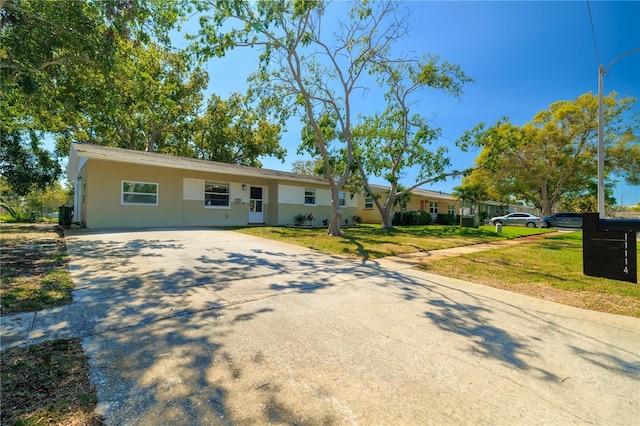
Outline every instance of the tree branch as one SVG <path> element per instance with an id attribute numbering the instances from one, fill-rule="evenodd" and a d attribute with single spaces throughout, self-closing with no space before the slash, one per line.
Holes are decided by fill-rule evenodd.
<path id="1" fill-rule="evenodd" d="M 37 67 L 24 67 L 18 64 L 10 63 L 0 62 L 0 69 L 21 69 L 25 68 L 31 72 L 35 73 L 43 70 L 48 67 L 61 64 L 68 61 L 75 61 L 83 63 L 90 63 L 90 58 L 86 55 L 79 56 L 73 55 L 64 55 L 44 62 Z"/>

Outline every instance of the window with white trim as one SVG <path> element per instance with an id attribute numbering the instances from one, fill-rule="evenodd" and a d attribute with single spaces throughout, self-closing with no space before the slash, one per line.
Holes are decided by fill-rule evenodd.
<path id="1" fill-rule="evenodd" d="M 343 207 L 346 205 L 345 191 L 339 191 L 339 205 Z"/>
<path id="2" fill-rule="evenodd" d="M 449 204 L 448 207 L 448 214 L 451 215 L 455 215 L 455 205 L 453 204 Z"/>
<path id="3" fill-rule="evenodd" d="M 149 205 L 158 206 L 158 184 L 156 183 L 129 181 L 122 181 L 121 190 L 121 203 L 124 205 Z"/>
<path id="4" fill-rule="evenodd" d="M 431 202 L 429 203 L 430 207 L 430 213 L 433 214 L 437 214 L 438 212 L 438 203 L 436 202 Z"/>
<path id="5" fill-rule="evenodd" d="M 205 184 L 205 207 L 214 207 L 222 208 L 230 206 L 230 200 L 229 183 L 209 182 L 208 180 Z"/>
<path id="6" fill-rule="evenodd" d="M 311 188 L 305 188 L 305 200 L 304 198 L 305 205 L 316 205 L 316 193 L 315 189 Z"/>
<path id="7" fill-rule="evenodd" d="M 365 197 L 364 205 L 364 209 L 373 209 L 373 199 L 370 197 Z"/>

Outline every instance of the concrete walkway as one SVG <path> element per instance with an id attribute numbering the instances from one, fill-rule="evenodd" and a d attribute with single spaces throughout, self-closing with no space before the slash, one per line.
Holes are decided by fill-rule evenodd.
<path id="1" fill-rule="evenodd" d="M 525 243 L 539 240 L 555 234 L 553 233 L 545 233 L 512 239 L 496 241 L 465 246 L 421 252 L 417 252 L 400 256 L 391 256 L 375 260 L 376 263 L 389 269 L 396 271 L 415 267 L 433 261 L 496 249 Z"/>
<path id="2" fill-rule="evenodd" d="M 363 264 L 280 243 L 221 230 L 174 229 L 107 233 L 76 231 L 67 236 L 71 273 L 76 285 L 73 305 L 34 313 L 2 318 L 2 346 L 6 347 L 60 337 L 80 337 L 90 361 L 92 382 L 98 390 L 98 409 L 108 425 L 279 424 L 621 424 L 637 424 L 640 417 L 640 319 L 593 312 L 414 270 L 406 259 L 389 259 Z"/>

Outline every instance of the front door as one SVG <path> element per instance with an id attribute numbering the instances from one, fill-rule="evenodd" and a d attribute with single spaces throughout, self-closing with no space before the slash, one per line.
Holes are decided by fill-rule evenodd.
<path id="1" fill-rule="evenodd" d="M 249 223 L 264 223 L 263 202 L 263 187 L 255 187 L 251 186 L 250 189 L 250 202 Z"/>

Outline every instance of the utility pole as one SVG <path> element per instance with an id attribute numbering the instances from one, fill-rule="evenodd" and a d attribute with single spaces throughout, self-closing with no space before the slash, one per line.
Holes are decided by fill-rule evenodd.
<path id="1" fill-rule="evenodd" d="M 605 215 L 604 166 L 604 149 L 603 126 L 603 117 L 604 113 L 603 104 L 603 85 L 604 75 L 606 68 L 600 64 L 598 66 L 598 159 L 597 157 L 598 164 L 598 168 L 597 172 L 598 174 L 597 195 L 599 218 L 603 219 Z"/>
<path id="2" fill-rule="evenodd" d="M 621 54 L 606 66 L 599 64 L 598 67 L 598 179 L 597 194 L 599 218 L 605 218 L 605 196 L 604 173 L 604 137 L 603 133 L 604 109 L 603 105 L 604 79 L 604 75 L 607 69 L 621 58 L 635 52 L 640 52 L 640 47 Z"/>

